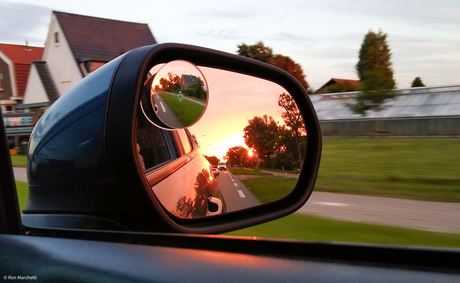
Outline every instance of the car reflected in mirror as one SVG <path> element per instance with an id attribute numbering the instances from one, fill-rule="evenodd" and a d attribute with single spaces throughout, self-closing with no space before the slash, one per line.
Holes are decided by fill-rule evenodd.
<path id="1" fill-rule="evenodd" d="M 295 179 L 270 175 L 270 170 L 276 169 L 294 171 L 299 170 L 305 155 L 307 143 L 307 132 L 301 115 L 294 100 L 284 88 L 273 82 L 244 74 L 206 67 L 195 67 L 198 71 L 198 84 L 203 85 L 201 81 L 206 82 L 209 95 L 206 100 L 207 106 L 197 122 L 185 129 L 179 124 L 168 122 L 168 127 L 163 127 L 151 119 L 144 109 L 139 111 L 136 136 L 140 149 L 140 161 L 145 169 L 145 175 L 153 193 L 165 209 L 174 216 L 181 218 L 197 218 L 239 211 L 276 201 L 288 195 L 297 183 Z M 167 63 L 157 74 L 161 79 L 149 77 L 145 86 L 151 86 L 151 102 L 153 107 L 163 104 L 161 93 L 167 88 L 166 77 L 179 81 L 178 77 L 170 74 L 187 73 L 175 68 L 181 68 L 185 62 Z M 179 89 L 173 99 L 179 100 Z M 165 122 L 167 118 L 160 118 L 161 122 Z M 141 108 L 145 106 L 145 102 L 141 102 Z M 276 189 L 271 185 L 277 183 Z M 187 107 L 181 111 L 188 111 Z"/>

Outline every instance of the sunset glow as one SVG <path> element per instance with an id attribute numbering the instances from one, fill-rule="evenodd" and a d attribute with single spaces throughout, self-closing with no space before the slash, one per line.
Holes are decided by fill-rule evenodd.
<path id="1" fill-rule="evenodd" d="M 281 117 L 281 110 L 278 104 L 278 99 L 280 94 L 287 91 L 278 85 L 271 82 L 253 77 L 226 71 L 203 67 L 199 68 L 207 80 L 209 91 L 209 98 L 207 107 L 205 113 L 199 122 L 189 128 L 190 132 L 194 135 L 199 138 L 202 154 L 216 157 L 222 160 L 229 148 L 236 146 L 242 146 L 248 149 L 252 156 L 253 153 L 244 142 L 244 127 L 248 125 L 248 120 L 252 119 L 256 116 L 261 116 L 265 115 L 272 116 L 279 124 L 283 124 L 283 120 Z"/>

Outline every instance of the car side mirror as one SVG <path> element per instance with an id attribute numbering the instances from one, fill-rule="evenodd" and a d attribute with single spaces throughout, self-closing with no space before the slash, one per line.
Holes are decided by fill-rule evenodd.
<path id="1" fill-rule="evenodd" d="M 28 156 L 29 198 L 22 216 L 24 225 L 29 229 L 56 228 L 186 232 L 191 233 L 218 233 L 241 228 L 267 221 L 292 213 L 305 203 L 313 190 L 319 165 L 321 149 L 321 138 L 318 120 L 306 91 L 291 75 L 273 66 L 239 56 L 198 47 L 178 44 L 160 44 L 135 49 L 115 59 L 88 76 L 53 104 L 38 122 L 31 137 Z M 275 161 L 301 170 L 290 187 L 275 196 L 262 199 L 264 185 L 257 185 L 262 192 L 237 180 L 238 170 L 255 171 Z M 227 159 L 221 168 L 224 155 Z M 253 202 L 244 202 L 254 197 Z M 239 157 L 238 151 L 245 153 Z"/>

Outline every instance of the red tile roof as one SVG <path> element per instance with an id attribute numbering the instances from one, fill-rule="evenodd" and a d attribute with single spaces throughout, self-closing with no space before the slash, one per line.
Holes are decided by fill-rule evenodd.
<path id="1" fill-rule="evenodd" d="M 317 90 L 317 93 L 323 93 L 327 92 L 328 87 L 332 85 L 345 83 L 346 81 L 350 86 L 354 87 L 358 86 L 360 82 L 359 80 L 341 79 L 335 78 L 331 78 L 330 80 Z"/>
<path id="2" fill-rule="evenodd" d="M 73 14 L 54 11 L 55 14 L 67 40 L 74 56 L 77 61 L 85 60 L 89 59 L 96 60 L 108 61 L 134 48 L 146 45 L 156 44 L 156 41 L 147 24 L 120 21 L 93 17 Z"/>
<path id="3" fill-rule="evenodd" d="M 42 58 L 43 48 L 39 47 L 35 47 L 22 45 L 4 44 L 0 44 L 0 51 L 4 53 L 13 63 L 15 72 L 17 89 L 18 91 L 18 96 L 23 97 L 31 63 L 33 61 L 38 61 Z"/>
<path id="4" fill-rule="evenodd" d="M 358 86 L 360 82 L 359 80 L 355 80 L 345 79 L 332 78 L 331 81 L 333 81 L 338 84 L 344 83 L 347 82 L 352 86 Z"/>

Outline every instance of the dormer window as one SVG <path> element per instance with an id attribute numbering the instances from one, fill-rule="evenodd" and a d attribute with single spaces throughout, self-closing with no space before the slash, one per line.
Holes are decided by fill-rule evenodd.
<path id="1" fill-rule="evenodd" d="M 59 32 L 55 32 L 54 35 L 54 41 L 56 44 L 59 43 Z"/>

